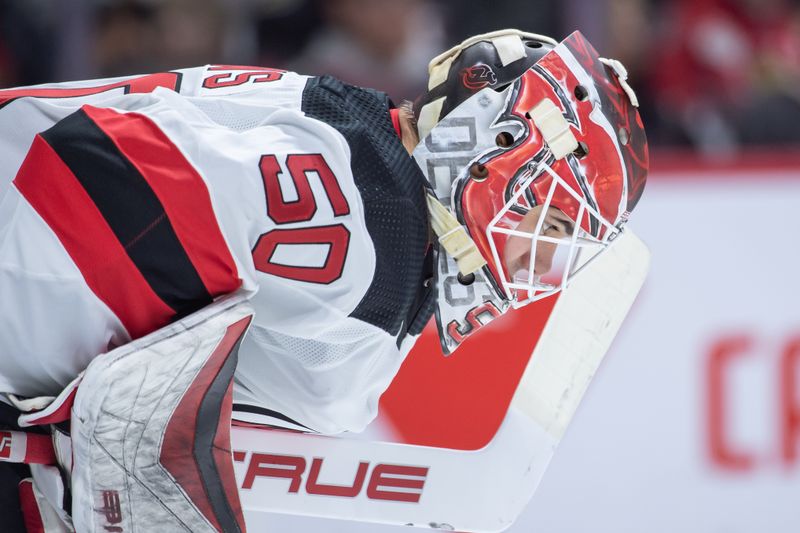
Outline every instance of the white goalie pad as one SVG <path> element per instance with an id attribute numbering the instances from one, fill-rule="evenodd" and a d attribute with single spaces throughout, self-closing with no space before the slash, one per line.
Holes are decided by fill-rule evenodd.
<path id="1" fill-rule="evenodd" d="M 251 320 L 252 310 L 241 298 L 233 297 L 218 302 L 163 329 L 94 359 L 87 369 L 75 397 L 71 420 L 73 455 L 72 480 L 72 513 L 75 530 L 79 533 L 150 531 L 239 532 L 244 529 L 231 462 L 230 435 L 231 390 L 238 346 Z"/>
<path id="2" fill-rule="evenodd" d="M 644 244 L 628 229 L 557 300 L 545 323 L 532 354 L 528 351 L 518 379 L 511 379 L 510 392 L 494 388 L 467 392 L 463 397 L 478 396 L 484 403 L 492 395 L 508 394 L 499 422 L 485 440 L 473 440 L 471 445 L 460 445 L 448 435 L 448 420 L 441 418 L 441 435 L 416 440 L 368 429 L 368 435 L 337 438 L 233 426 L 234 465 L 241 499 L 250 528 L 269 523 L 269 513 L 275 512 L 471 532 L 498 532 L 511 525 L 530 500 L 582 397 L 644 281 L 649 265 L 649 252 Z M 436 357 L 447 362 L 438 372 L 426 367 L 426 383 L 401 384 L 395 404 L 408 404 L 409 417 L 424 417 L 414 395 L 426 395 L 432 406 L 436 391 L 427 390 L 430 383 L 448 384 L 457 378 L 447 371 L 449 364 L 474 357 L 501 366 L 503 353 L 490 352 L 469 354 L 469 345 L 482 334 L 491 347 L 501 335 L 517 334 L 491 324 L 467 342 L 456 359 L 430 353 L 437 343 L 429 342 L 411 352 L 407 364 Z M 452 403 L 452 399 L 438 398 L 438 403 Z M 407 379 L 402 369 L 398 381 Z M 465 407 L 453 404 L 453 412 Z"/>

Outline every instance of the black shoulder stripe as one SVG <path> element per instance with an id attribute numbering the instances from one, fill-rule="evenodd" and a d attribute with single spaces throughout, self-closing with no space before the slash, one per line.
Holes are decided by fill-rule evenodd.
<path id="1" fill-rule="evenodd" d="M 79 111 L 67 117 L 41 135 L 66 164 L 94 203 L 133 262 L 156 294 L 181 317 L 211 303 L 212 298 L 178 238 L 160 201 L 146 180 L 106 134 L 85 112 Z"/>

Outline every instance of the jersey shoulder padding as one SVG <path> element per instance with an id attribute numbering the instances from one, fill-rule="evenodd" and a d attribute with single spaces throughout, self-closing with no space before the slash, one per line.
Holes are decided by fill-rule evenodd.
<path id="1" fill-rule="evenodd" d="M 334 78 L 325 76 L 309 79 L 303 92 L 301 109 L 307 116 L 315 118 L 335 128 L 347 140 L 351 153 L 351 167 L 356 185 L 363 200 L 366 225 L 376 253 L 376 268 L 373 282 L 351 316 L 377 326 L 402 340 L 405 332 L 419 333 L 430 318 L 433 310 L 430 277 L 432 273 L 430 262 L 429 224 L 425 196 L 427 183 L 423 174 L 399 141 L 388 114 L 391 103 L 385 94 L 345 84 Z"/>

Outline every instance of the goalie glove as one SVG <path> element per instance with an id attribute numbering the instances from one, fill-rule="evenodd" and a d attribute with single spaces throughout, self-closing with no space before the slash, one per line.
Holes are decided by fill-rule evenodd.
<path id="1" fill-rule="evenodd" d="M 237 361 L 238 346 L 252 318 L 251 308 L 239 298 L 228 298 L 143 338 L 94 359 L 87 369 L 77 392 L 72 412 L 72 516 L 77 533 L 145 531 L 244 532 L 245 526 L 234 476 L 230 444 L 230 425 L 232 381 Z"/>

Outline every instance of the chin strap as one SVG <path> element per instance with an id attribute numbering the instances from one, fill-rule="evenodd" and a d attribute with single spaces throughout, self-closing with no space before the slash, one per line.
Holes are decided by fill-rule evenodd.
<path id="1" fill-rule="evenodd" d="M 427 202 L 432 227 L 438 238 L 440 244 L 450 256 L 454 258 L 462 275 L 471 274 L 481 269 L 487 262 L 480 253 L 474 242 L 464 228 L 447 208 L 433 196 L 428 193 Z"/>

